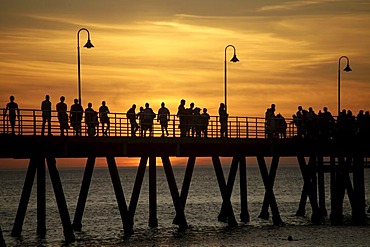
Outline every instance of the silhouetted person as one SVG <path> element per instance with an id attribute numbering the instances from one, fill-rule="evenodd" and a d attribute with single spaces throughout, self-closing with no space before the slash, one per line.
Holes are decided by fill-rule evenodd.
<path id="1" fill-rule="evenodd" d="M 219 121 L 221 126 L 220 130 L 221 138 L 226 137 L 228 137 L 227 130 L 228 115 L 226 111 L 225 105 L 224 103 L 220 103 L 219 112 Z"/>
<path id="2" fill-rule="evenodd" d="M 88 103 L 88 108 L 85 109 L 85 122 L 87 126 L 88 130 L 88 136 L 94 136 L 96 133 L 96 128 L 98 124 L 98 114 L 92 107 L 92 103 Z"/>
<path id="3" fill-rule="evenodd" d="M 14 102 L 15 98 L 14 96 L 10 96 L 10 101 L 11 102 L 7 103 L 6 108 L 4 114 L 4 118 L 6 115 L 8 110 L 9 112 L 9 121 L 11 125 L 12 130 L 11 134 L 15 135 L 15 128 L 16 118 L 17 116 L 19 121 L 20 111 L 18 107 L 18 104 Z"/>
<path id="4" fill-rule="evenodd" d="M 275 104 L 271 104 L 271 107 L 266 110 L 265 115 L 265 120 L 266 128 L 265 132 L 266 132 L 268 138 L 273 138 L 275 131 L 276 128 L 275 123 L 275 113 L 276 109 Z"/>
<path id="5" fill-rule="evenodd" d="M 312 107 L 309 107 L 308 111 L 306 115 L 305 122 L 306 128 L 306 132 L 307 138 L 314 138 L 318 136 L 317 125 L 317 115 L 314 111 Z"/>
<path id="6" fill-rule="evenodd" d="M 106 105 L 106 102 L 104 101 L 102 101 L 102 106 L 99 107 L 99 114 L 100 122 L 102 125 L 102 134 L 103 136 L 107 136 L 108 135 L 108 131 L 110 127 L 110 121 L 108 115 L 110 113 L 109 109 Z M 105 124 L 107 125 L 106 129 L 104 129 Z"/>
<path id="7" fill-rule="evenodd" d="M 131 136 L 134 137 L 136 136 L 136 131 L 137 131 L 139 127 L 137 122 L 136 120 L 137 116 L 135 111 L 136 107 L 136 106 L 134 103 L 131 108 L 128 110 L 126 114 L 128 119 L 129 119 L 131 127 Z"/>
<path id="8" fill-rule="evenodd" d="M 286 134 L 287 124 L 284 117 L 283 117 L 280 113 L 275 116 L 275 131 L 279 138 L 279 135 L 280 137 L 285 139 L 286 138 Z"/>
<path id="9" fill-rule="evenodd" d="M 297 111 L 295 116 L 297 117 L 294 120 L 294 122 L 297 128 L 297 134 L 298 138 L 302 138 L 303 136 L 303 110 L 302 106 L 298 106 L 298 111 Z"/>
<path id="10" fill-rule="evenodd" d="M 67 106 L 65 102 L 64 104 L 65 98 L 66 97 L 62 96 L 60 98 L 60 102 L 56 104 L 56 109 L 58 113 L 58 119 L 60 126 L 61 137 L 62 136 L 64 136 L 64 130 L 66 130 L 68 136 L 68 130 L 69 128 L 68 121 Z"/>
<path id="11" fill-rule="evenodd" d="M 157 121 L 160 122 L 162 134 L 161 137 L 165 137 L 164 132 L 166 132 L 166 136 L 168 136 L 169 135 L 168 130 L 168 123 L 170 116 L 170 111 L 165 107 L 165 103 L 163 102 L 161 103 L 161 107 L 158 111 L 158 117 Z"/>
<path id="12" fill-rule="evenodd" d="M 190 133 L 193 138 L 194 136 L 194 128 L 195 130 L 194 121 L 194 104 L 195 103 L 191 102 L 189 108 L 186 108 L 186 127 L 187 125 L 186 131 L 186 135 L 189 136 L 190 136 Z"/>
<path id="13" fill-rule="evenodd" d="M 180 122 L 179 126 L 181 135 L 180 133 L 181 138 L 186 136 L 187 125 L 186 123 L 187 121 L 186 117 L 186 113 L 185 104 L 186 102 L 183 98 L 180 102 L 180 105 L 178 107 L 177 118 L 178 116 Z"/>
<path id="14" fill-rule="evenodd" d="M 196 137 L 201 137 L 202 122 L 200 111 L 202 110 L 198 107 L 195 107 L 193 111 L 193 128 L 195 132 Z"/>
<path id="15" fill-rule="evenodd" d="M 156 116 L 152 109 L 152 108 L 149 107 L 149 103 L 146 103 L 145 105 L 145 109 L 143 110 L 142 117 L 142 123 L 141 123 L 143 131 L 143 135 L 145 138 L 146 134 L 146 131 L 149 130 L 149 136 L 152 136 L 153 125 L 153 121 Z"/>
<path id="16" fill-rule="evenodd" d="M 76 137 L 77 136 L 81 135 L 81 124 L 83 113 L 83 109 L 81 105 L 79 104 L 78 99 L 74 99 L 74 103 L 71 107 L 70 112 L 70 119 L 71 125 L 73 128 L 75 132 Z"/>
<path id="17" fill-rule="evenodd" d="M 140 135 L 142 138 L 143 134 L 142 121 L 144 109 L 142 106 L 138 109 L 140 110 L 137 115 L 137 117 L 139 120 Z"/>
<path id="18" fill-rule="evenodd" d="M 323 107 L 323 112 L 319 115 L 319 119 L 321 124 L 320 126 L 322 138 L 328 138 L 332 137 L 334 127 L 335 123 L 335 120 L 331 113 L 329 112 L 327 107 Z"/>
<path id="19" fill-rule="evenodd" d="M 201 115 L 201 130 L 203 134 L 204 137 L 207 137 L 208 136 L 207 132 L 210 116 L 207 112 L 207 109 L 205 108 L 203 108 L 203 113 Z"/>
<path id="20" fill-rule="evenodd" d="M 48 124 L 48 135 L 51 135 L 51 108 L 52 104 L 50 101 L 50 96 L 46 94 L 44 102 L 43 100 L 41 105 L 42 115 L 42 126 L 41 135 L 44 136 L 46 121 Z"/>

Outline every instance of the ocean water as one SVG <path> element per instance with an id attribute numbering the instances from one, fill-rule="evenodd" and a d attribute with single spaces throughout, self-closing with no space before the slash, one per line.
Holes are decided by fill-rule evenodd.
<path id="1" fill-rule="evenodd" d="M 272 220 L 263 220 L 258 218 L 261 208 L 265 191 L 258 167 L 247 166 L 248 205 L 250 217 L 249 224 L 240 223 L 236 228 L 230 228 L 227 224 L 216 220 L 222 204 L 221 195 L 213 167 L 196 165 L 194 171 L 185 210 L 189 229 L 181 231 L 172 222 L 175 215 L 175 211 L 163 167 L 157 166 L 157 206 L 158 228 L 148 228 L 149 211 L 148 168 L 145 175 L 134 219 L 134 234 L 128 239 L 124 238 L 121 220 L 108 168 L 95 168 L 89 192 L 82 222 L 83 227 L 81 232 L 75 232 L 76 240 L 68 246 L 234 246 L 312 246 L 316 245 L 327 246 L 366 246 L 370 239 L 370 226 L 356 226 L 351 223 L 351 210 L 348 197 L 345 197 L 344 206 L 345 226 L 331 226 L 328 218 L 323 224 L 315 225 L 310 222 L 311 210 L 308 199 L 305 218 L 295 216 L 299 203 L 303 182 L 298 166 L 279 167 L 275 181 L 274 190 L 281 217 L 285 224 L 284 226 L 273 226 Z M 47 190 L 47 233 L 45 239 L 37 239 L 36 234 L 36 177 L 23 227 L 22 237 L 14 238 L 10 236 L 17 210 L 27 169 L 0 169 L 0 223 L 7 246 L 65 246 L 63 231 L 50 179 L 47 172 L 46 182 Z M 84 170 L 80 168 L 63 168 L 59 170 L 72 222 L 78 198 Z M 130 199 L 137 171 L 137 167 L 120 167 L 119 171 L 127 205 Z M 235 215 L 238 221 L 240 212 L 239 181 L 237 176 L 231 198 Z M 178 188 L 180 192 L 185 170 L 185 166 L 173 166 Z M 326 194 L 326 207 L 330 215 L 329 174 L 325 174 Z M 369 189 L 370 172 L 365 169 L 366 191 L 366 202 Z M 223 164 L 224 174 L 227 180 L 230 164 Z M 287 236 L 292 236 L 294 241 L 288 241 Z"/>

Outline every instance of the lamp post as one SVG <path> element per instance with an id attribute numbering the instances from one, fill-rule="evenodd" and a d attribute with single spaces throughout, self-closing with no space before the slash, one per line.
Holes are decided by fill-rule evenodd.
<path id="1" fill-rule="evenodd" d="M 340 104 L 340 63 L 342 58 L 346 58 L 347 62 L 347 64 L 345 68 L 344 69 L 345 72 L 349 72 L 353 70 L 350 67 L 349 62 L 349 58 L 346 56 L 342 56 L 339 58 L 338 65 L 338 116 L 339 116 L 341 111 Z"/>
<path id="2" fill-rule="evenodd" d="M 89 49 L 94 47 L 90 39 L 90 35 L 89 31 L 85 28 L 81 28 L 77 33 L 77 41 L 78 59 L 78 92 L 79 104 L 82 105 L 81 98 L 81 87 L 80 64 L 80 52 L 79 39 L 79 35 L 81 31 L 86 31 L 88 35 L 88 39 L 84 47 Z"/>
<path id="3" fill-rule="evenodd" d="M 234 54 L 231 60 L 229 61 L 234 62 L 234 63 L 239 61 L 237 57 L 236 56 L 236 48 L 232 45 L 227 45 L 225 48 L 224 68 L 224 99 L 225 109 L 227 113 L 227 69 L 226 52 L 228 47 L 232 47 L 234 51 Z"/>

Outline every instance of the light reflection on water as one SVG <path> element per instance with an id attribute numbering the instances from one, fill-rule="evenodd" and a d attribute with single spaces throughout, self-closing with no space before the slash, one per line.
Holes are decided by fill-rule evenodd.
<path id="1" fill-rule="evenodd" d="M 185 209 L 186 218 L 190 228 L 183 232 L 179 231 L 177 226 L 172 224 L 175 212 L 167 182 L 162 167 L 157 167 L 157 204 L 158 228 L 151 229 L 148 227 L 149 209 L 148 170 L 145 175 L 134 220 L 134 235 L 128 240 L 123 239 L 122 224 L 108 169 L 104 168 L 95 168 L 84 213 L 82 224 L 82 232 L 75 232 L 77 240 L 70 246 L 131 245 L 159 246 L 176 244 L 181 245 L 208 245 L 213 243 L 219 246 L 223 244 L 237 243 L 239 238 L 259 229 L 274 229 L 271 219 L 267 221 L 258 218 L 261 208 L 265 191 L 258 167 L 248 167 L 248 205 L 251 222 L 246 225 L 240 223 L 239 227 L 231 229 L 224 223 L 216 221 L 222 202 L 221 196 L 216 177 L 212 166 L 196 166 L 194 172 Z M 36 237 L 36 180 L 34 186 L 23 227 L 22 235 L 23 241 L 10 237 L 10 233 L 13 225 L 26 173 L 26 169 L 2 169 L 0 173 L 0 222 L 5 239 L 9 246 L 17 245 L 24 246 L 44 245 L 49 246 L 62 245 L 64 239 L 63 232 L 54 195 L 49 177 L 46 178 L 47 194 L 47 238 L 39 241 Z M 312 226 L 309 220 L 311 212 L 308 200 L 306 210 L 307 217 L 296 217 L 295 213 L 298 208 L 303 182 L 299 167 L 279 167 L 277 174 L 274 190 L 281 216 L 287 226 Z M 72 221 L 78 197 L 84 169 L 59 169 L 70 215 Z M 123 188 L 127 205 L 130 199 L 136 174 L 136 168 L 119 168 Z M 239 183 L 237 175 L 231 199 L 235 215 L 238 221 L 240 212 Z M 177 185 L 180 191 L 186 167 L 174 167 Z M 326 192 L 326 205 L 330 214 L 329 174 L 325 174 Z M 352 212 L 347 197 L 344 204 L 344 212 L 348 218 Z M 225 179 L 227 178 L 229 166 L 224 166 Z M 365 182 L 370 173 L 365 170 Z M 327 219 L 326 225 L 330 225 Z"/>

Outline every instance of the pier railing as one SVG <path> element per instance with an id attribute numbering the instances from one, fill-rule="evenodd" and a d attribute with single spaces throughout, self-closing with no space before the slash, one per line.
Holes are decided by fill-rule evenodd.
<path id="1" fill-rule="evenodd" d="M 257 117 L 251 117 L 229 116 L 227 127 L 227 138 L 266 138 L 266 122 L 265 118 Z M 16 117 L 15 128 L 15 135 L 41 135 L 43 118 L 41 110 L 29 109 L 20 109 L 20 115 Z M 108 136 L 115 137 L 131 137 L 131 124 L 125 113 L 109 113 L 110 127 L 108 131 Z M 218 138 L 222 135 L 220 133 L 221 125 L 218 116 L 210 116 L 207 128 L 207 138 Z M 181 132 L 179 127 L 180 121 L 176 115 L 170 115 L 167 128 L 169 133 L 168 137 L 181 137 Z M 10 134 L 12 130 L 8 114 L 4 115 L 6 109 L 2 109 L 0 119 L 0 133 L 6 134 Z M 61 135 L 60 126 L 56 111 L 52 111 L 51 124 L 51 131 L 52 135 Z M 287 124 L 286 133 L 287 138 L 293 137 L 297 131 L 292 119 L 285 119 Z M 153 126 L 152 137 L 162 137 L 161 126 L 157 115 L 153 122 Z M 85 112 L 81 124 L 81 136 L 88 136 L 88 127 L 85 121 Z M 99 118 L 95 136 L 102 136 L 100 119 Z M 196 132 L 197 124 L 190 124 L 189 126 L 194 128 L 194 133 L 193 135 L 191 127 L 188 136 L 192 136 L 196 137 Z M 74 132 L 69 120 L 67 121 L 70 127 L 69 131 L 65 131 L 65 135 L 73 136 Z M 140 125 L 136 135 L 140 136 L 141 131 L 139 118 L 136 122 Z M 48 135 L 48 127 L 46 122 L 45 135 Z M 149 137 L 149 129 L 145 135 Z M 204 137 L 204 133 L 201 131 L 201 137 Z M 66 112 L 70 117 L 70 111 Z"/>

